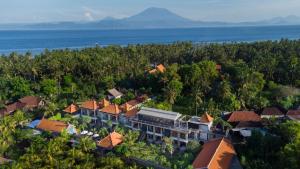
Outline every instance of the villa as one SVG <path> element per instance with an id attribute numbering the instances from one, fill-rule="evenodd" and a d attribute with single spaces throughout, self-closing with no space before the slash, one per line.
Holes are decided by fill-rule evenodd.
<path id="1" fill-rule="evenodd" d="M 133 130 L 137 130 L 142 132 L 146 137 L 148 141 L 152 142 L 161 143 L 164 136 L 165 137 L 169 137 L 173 140 L 176 145 L 181 146 L 185 146 L 188 142 L 193 140 L 205 142 L 211 138 L 216 137 L 211 131 L 213 119 L 211 116 L 206 113 L 200 118 L 195 116 L 189 117 L 176 112 L 162 110 L 144 107 L 141 108 L 142 100 L 138 99 L 131 100 L 125 103 L 120 106 L 116 104 L 111 104 L 107 101 L 103 100 L 98 104 L 95 100 L 87 101 L 81 104 L 80 108 L 81 116 L 86 116 L 90 117 L 94 120 L 96 125 L 107 127 L 111 127 L 116 125 L 121 124 Z M 103 105 L 103 108 L 100 108 L 100 103 Z"/>

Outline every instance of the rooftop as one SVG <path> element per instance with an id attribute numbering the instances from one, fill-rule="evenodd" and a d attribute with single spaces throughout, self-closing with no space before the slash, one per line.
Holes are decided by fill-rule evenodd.
<path id="1" fill-rule="evenodd" d="M 236 155 L 236 153 L 233 146 L 229 140 L 225 138 L 218 138 L 220 139 L 215 139 L 208 142 L 203 145 L 203 148 L 196 158 L 193 163 L 193 168 L 197 169 L 201 168 L 214 169 L 229 169 L 233 160 L 233 159 Z"/>
<path id="2" fill-rule="evenodd" d="M 261 119 L 259 115 L 258 115 L 253 111 L 235 111 L 233 112 L 232 112 L 228 120 L 228 122 L 235 122 L 248 121 L 252 121 L 256 122 L 261 121 Z"/>
<path id="3" fill-rule="evenodd" d="M 102 108 L 103 108 L 110 105 L 110 102 L 108 100 L 104 99 L 102 99 L 99 103 L 99 107 Z"/>
<path id="4" fill-rule="evenodd" d="M 78 111 L 79 110 L 77 106 L 74 104 L 69 105 L 66 109 L 65 107 L 64 112 L 66 112 L 72 114 Z"/>
<path id="5" fill-rule="evenodd" d="M 107 106 L 100 110 L 102 112 L 111 114 L 116 115 L 120 114 L 121 112 L 121 111 L 118 105 L 114 104 L 110 104 L 112 105 Z"/>
<path id="6" fill-rule="evenodd" d="M 36 107 L 40 104 L 41 100 L 41 98 L 36 96 L 26 96 L 24 97 L 20 99 L 19 98 L 19 102 L 27 104 L 26 105 L 26 107 L 31 107 L 29 108 L 34 107 Z"/>
<path id="7" fill-rule="evenodd" d="M 121 143 L 122 143 L 123 139 L 123 136 L 120 134 L 116 132 L 113 132 L 111 133 L 107 136 L 98 142 L 97 141 L 97 145 L 103 148 L 110 149 L 114 148 L 116 146 Z"/>
<path id="8" fill-rule="evenodd" d="M 123 94 L 114 88 L 109 90 L 108 89 L 109 94 L 115 97 L 119 97 L 123 95 Z"/>
<path id="9" fill-rule="evenodd" d="M 55 132 L 59 133 L 68 128 L 68 124 L 64 123 L 65 122 L 50 120 L 43 118 L 37 126 L 37 128 L 45 131 Z"/>
<path id="10" fill-rule="evenodd" d="M 142 107 L 140 111 L 136 114 L 141 115 L 143 115 L 155 117 L 160 118 L 171 120 L 177 120 L 181 115 L 180 113 L 169 111 L 161 110 L 152 108 Z"/>
<path id="11" fill-rule="evenodd" d="M 88 100 L 90 101 L 86 101 L 81 104 L 81 107 L 84 108 L 92 110 L 96 110 L 98 107 L 98 105 L 96 101 L 94 100 Z"/>
<path id="12" fill-rule="evenodd" d="M 266 115 L 273 116 L 271 115 L 275 116 L 274 115 L 280 116 L 281 115 L 285 115 L 276 107 L 266 107 L 265 109 L 264 107 L 262 114 L 260 115 Z"/>
<path id="13" fill-rule="evenodd" d="M 213 121 L 213 117 L 211 117 L 208 113 L 204 113 L 201 117 L 200 122 L 205 123 L 209 123 Z"/>
<path id="14" fill-rule="evenodd" d="M 136 116 L 137 112 L 138 114 L 138 110 L 139 109 L 136 108 L 132 109 L 126 112 L 125 115 L 127 118 Z"/>

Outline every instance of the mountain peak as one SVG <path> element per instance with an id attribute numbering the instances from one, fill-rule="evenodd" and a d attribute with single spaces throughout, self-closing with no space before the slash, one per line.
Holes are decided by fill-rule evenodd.
<path id="1" fill-rule="evenodd" d="M 150 7 L 139 13 L 128 18 L 126 19 L 133 21 L 146 21 L 161 20 L 178 21 L 188 21 L 188 19 L 182 17 L 172 12 L 167 9 L 164 8 Z"/>

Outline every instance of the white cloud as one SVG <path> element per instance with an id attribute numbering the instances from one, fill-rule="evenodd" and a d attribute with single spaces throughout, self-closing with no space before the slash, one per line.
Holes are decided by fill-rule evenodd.
<path id="1" fill-rule="evenodd" d="M 91 12 L 86 11 L 84 14 L 85 19 L 89 21 L 94 21 L 95 20 Z"/>

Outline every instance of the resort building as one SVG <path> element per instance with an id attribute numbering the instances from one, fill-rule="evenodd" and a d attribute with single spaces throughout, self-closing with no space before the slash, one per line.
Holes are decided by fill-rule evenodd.
<path id="1" fill-rule="evenodd" d="M 136 113 L 136 115 L 129 116 L 126 126 L 134 130 L 138 130 L 146 134 L 147 140 L 151 142 L 160 143 L 162 142 L 163 137 L 170 137 L 174 142 L 176 144 L 180 146 L 185 146 L 188 142 L 193 140 L 202 141 L 206 141 L 214 136 L 211 131 L 212 120 L 214 119 L 207 114 L 205 114 L 200 118 L 195 116 L 191 117 L 185 116 L 179 113 L 175 112 L 168 111 L 150 108 L 142 107 L 141 110 Z"/>

